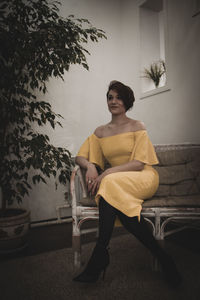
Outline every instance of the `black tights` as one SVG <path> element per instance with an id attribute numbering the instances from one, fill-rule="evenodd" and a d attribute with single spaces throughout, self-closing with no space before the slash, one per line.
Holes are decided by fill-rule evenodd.
<path id="1" fill-rule="evenodd" d="M 99 206 L 99 234 L 98 238 L 97 243 L 102 245 L 103 247 L 107 247 L 111 238 L 117 213 L 117 210 L 108 203 L 101 197 L 100 199 Z"/>
<path id="2" fill-rule="evenodd" d="M 99 204 L 99 235 L 97 243 L 102 245 L 103 247 L 107 247 L 111 238 L 113 230 L 116 217 L 117 215 L 120 220 L 123 226 L 131 233 L 145 246 L 149 249 L 154 256 L 161 260 L 166 255 L 163 250 L 155 239 L 148 227 L 146 222 L 142 216 L 140 218 L 140 222 L 138 221 L 138 217 L 129 217 L 124 214 L 112 206 L 108 203 L 101 197 Z"/>

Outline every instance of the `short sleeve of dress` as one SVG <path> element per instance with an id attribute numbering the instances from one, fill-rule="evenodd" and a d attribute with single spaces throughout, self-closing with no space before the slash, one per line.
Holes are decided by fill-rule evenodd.
<path id="1" fill-rule="evenodd" d="M 97 137 L 93 134 L 86 139 L 80 148 L 77 154 L 77 156 L 81 156 L 86 158 L 89 161 L 97 165 L 103 170 L 104 168 L 104 158 L 99 141 L 98 137 Z"/>
<path id="2" fill-rule="evenodd" d="M 153 165 L 158 164 L 158 161 L 155 150 L 150 140 L 146 131 L 147 130 L 142 130 L 140 131 L 136 131 L 134 137 L 134 146 L 133 151 L 130 158 L 130 161 L 134 159 L 142 162 L 148 165 Z"/>
<path id="3" fill-rule="evenodd" d="M 81 146 L 77 154 L 77 156 L 81 156 L 87 159 L 89 159 L 89 137 L 88 137 Z"/>

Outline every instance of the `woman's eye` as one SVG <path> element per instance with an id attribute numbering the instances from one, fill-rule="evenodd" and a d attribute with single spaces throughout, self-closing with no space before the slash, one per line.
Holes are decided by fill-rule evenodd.
<path id="1" fill-rule="evenodd" d="M 108 96 L 108 100 L 112 100 L 114 98 L 112 96 Z"/>

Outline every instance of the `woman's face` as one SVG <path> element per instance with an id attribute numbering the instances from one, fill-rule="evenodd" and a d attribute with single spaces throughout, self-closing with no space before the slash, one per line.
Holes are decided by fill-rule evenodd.
<path id="1" fill-rule="evenodd" d="M 119 97 L 117 92 L 113 90 L 110 90 L 108 94 L 107 102 L 109 111 L 113 114 L 116 115 L 120 114 L 124 114 L 126 111 L 124 104 L 122 100 L 123 99 L 119 99 L 121 98 Z"/>

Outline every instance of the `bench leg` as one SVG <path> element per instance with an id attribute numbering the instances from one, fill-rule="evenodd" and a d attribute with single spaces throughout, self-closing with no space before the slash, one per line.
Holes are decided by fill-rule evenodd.
<path id="1" fill-rule="evenodd" d="M 74 254 L 74 265 L 75 269 L 77 269 L 81 267 L 81 239 L 80 235 L 74 235 L 72 238 L 72 246 Z"/>
<path id="2" fill-rule="evenodd" d="M 159 241 L 159 240 L 164 239 L 164 235 L 162 235 L 161 230 L 160 217 L 160 213 L 159 209 L 156 209 L 155 212 L 155 217 L 154 222 L 153 222 L 146 217 L 145 220 L 149 222 L 153 228 L 153 235 L 155 239 Z M 152 270 L 158 272 L 156 271 L 160 271 L 160 265 L 158 260 L 159 259 L 155 258 L 152 254 L 151 259 Z"/>
<path id="3" fill-rule="evenodd" d="M 155 258 L 152 254 L 152 269 L 154 272 L 158 272 L 162 269 L 160 269 L 160 264 L 157 258 Z"/>
<path id="4" fill-rule="evenodd" d="M 80 228 L 78 224 L 78 220 L 76 216 L 74 219 L 73 217 L 72 230 L 72 247 L 74 255 L 74 265 L 75 269 L 76 269 L 80 268 L 81 264 L 81 233 Z"/>
<path id="5" fill-rule="evenodd" d="M 156 240 L 161 240 L 161 225 L 160 220 L 161 222 L 160 217 L 160 211 L 158 210 L 156 210 L 155 215 L 155 236 Z"/>
<path id="6" fill-rule="evenodd" d="M 152 255 L 152 270 L 156 272 L 161 272 L 162 270 L 161 266 L 158 259 Z M 165 246 L 165 242 L 162 240 L 158 241 L 157 241 L 162 249 L 164 250 Z"/>

